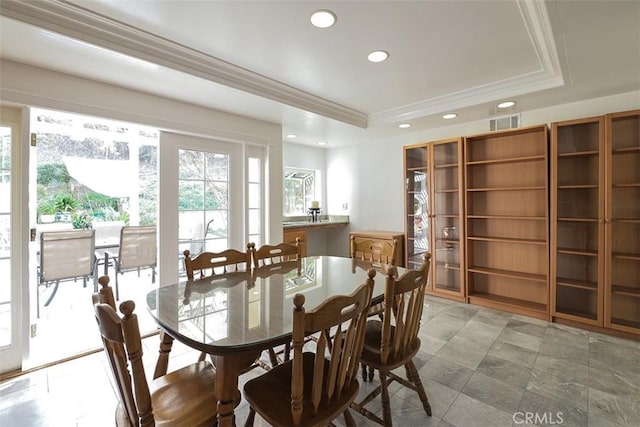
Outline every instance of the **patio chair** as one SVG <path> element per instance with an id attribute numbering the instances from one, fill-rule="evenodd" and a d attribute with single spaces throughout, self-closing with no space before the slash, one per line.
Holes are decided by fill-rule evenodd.
<path id="1" fill-rule="evenodd" d="M 84 288 L 87 284 L 87 279 L 93 277 L 94 281 L 94 292 L 96 288 L 95 277 L 96 272 L 95 243 L 95 230 L 66 230 L 64 231 L 56 231 L 42 232 L 40 236 L 40 257 L 38 269 L 39 277 L 37 295 L 37 317 L 40 313 L 40 293 L 39 286 L 43 284 L 47 287 L 54 282 L 54 288 L 44 305 L 48 306 L 56 295 L 60 281 L 82 278 Z"/>
<path id="2" fill-rule="evenodd" d="M 157 262 L 157 236 L 156 225 L 150 226 L 125 226 L 120 229 L 120 241 L 118 254 L 109 254 L 112 258 L 115 271 L 115 280 L 116 300 L 119 300 L 119 286 L 118 275 L 130 271 L 137 270 L 139 277 L 141 268 L 152 268 L 152 283 L 155 283 L 155 279 Z"/>

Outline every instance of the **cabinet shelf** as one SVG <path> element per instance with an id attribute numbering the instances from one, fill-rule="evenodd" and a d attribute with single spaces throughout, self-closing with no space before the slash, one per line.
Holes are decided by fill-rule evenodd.
<path id="1" fill-rule="evenodd" d="M 572 309 L 558 308 L 556 314 L 557 315 L 566 315 L 582 319 L 586 319 L 595 320 L 597 319 L 597 314 L 585 311 Z"/>
<path id="2" fill-rule="evenodd" d="M 445 291 L 459 293 L 460 291 L 460 287 L 456 285 L 454 285 L 447 283 L 442 283 L 438 282 L 435 286 L 437 290 L 441 291 Z"/>
<path id="3" fill-rule="evenodd" d="M 542 221 L 546 221 L 547 218 L 544 216 L 515 216 L 493 215 L 467 215 L 467 219 L 476 219 L 499 220 L 521 220 Z"/>
<path id="4" fill-rule="evenodd" d="M 533 156 L 514 157 L 497 159 L 492 159 L 473 161 L 467 161 L 466 165 L 472 166 L 479 165 L 485 165 L 507 163 L 517 163 L 521 162 L 542 161 L 546 160 L 545 155 L 537 155 Z"/>
<path id="5" fill-rule="evenodd" d="M 640 289 L 625 286 L 617 285 L 612 285 L 611 290 L 614 294 L 615 293 L 636 298 L 640 298 Z"/>
<path id="6" fill-rule="evenodd" d="M 599 252 L 591 250 L 579 249 L 563 247 L 558 247 L 557 249 L 557 253 L 560 254 L 579 255 L 584 256 L 588 256 L 597 257 Z"/>
<path id="7" fill-rule="evenodd" d="M 636 321 L 625 319 L 620 318 L 612 317 L 611 322 L 612 324 L 624 326 L 629 327 L 635 329 L 640 329 L 640 321 Z"/>
<path id="8" fill-rule="evenodd" d="M 437 169 L 441 169 L 454 168 L 458 167 L 458 163 L 448 163 L 446 164 L 434 165 L 434 168 Z"/>
<path id="9" fill-rule="evenodd" d="M 546 190 L 546 186 L 520 186 L 518 187 L 497 187 L 475 188 L 467 188 L 467 192 L 480 192 L 501 191 L 519 191 L 542 190 Z"/>
<path id="10" fill-rule="evenodd" d="M 631 253 L 615 252 L 612 254 L 613 258 L 640 261 L 640 254 L 636 253 Z"/>
<path id="11" fill-rule="evenodd" d="M 618 184 L 613 184 L 613 188 L 631 188 L 640 187 L 640 183 L 622 183 Z"/>
<path id="12" fill-rule="evenodd" d="M 536 239 L 529 239 L 507 238 L 500 237 L 482 236 L 468 236 L 467 238 L 468 240 L 481 241 L 495 242 L 502 243 L 519 244 L 536 245 L 546 245 L 546 240 Z"/>
<path id="13" fill-rule="evenodd" d="M 534 282 L 546 283 L 547 279 L 546 275 L 542 274 L 538 274 L 526 273 L 508 270 L 503 270 L 481 267 L 471 266 L 467 269 L 470 272 L 482 274 L 526 280 Z"/>
<path id="14" fill-rule="evenodd" d="M 427 172 L 428 168 L 426 167 L 407 167 L 406 170 L 412 172 L 417 172 L 415 171 L 422 172 Z"/>
<path id="15" fill-rule="evenodd" d="M 437 263 L 436 261 L 436 266 L 441 267 L 447 269 L 456 270 L 460 270 L 460 265 L 458 264 L 449 263 L 442 261 L 438 261 Z"/>
<path id="16" fill-rule="evenodd" d="M 455 218 L 455 219 L 459 218 L 459 214 L 455 213 L 450 214 L 448 213 L 437 213 L 433 215 L 436 218 Z"/>
<path id="17" fill-rule="evenodd" d="M 600 219 L 596 218 L 588 218 L 568 217 L 561 217 L 556 219 L 559 222 L 581 222 L 594 223 L 598 223 Z"/>
<path id="18" fill-rule="evenodd" d="M 615 218 L 611 221 L 614 223 L 625 223 L 636 224 L 640 224 L 640 219 L 630 218 Z"/>
<path id="19" fill-rule="evenodd" d="M 577 189 L 597 189 L 600 187 L 596 184 L 575 184 L 571 185 L 558 185 L 557 188 L 560 189 L 572 189 L 570 190 Z"/>
<path id="20" fill-rule="evenodd" d="M 594 156 L 594 157 L 599 155 L 599 152 L 596 150 L 591 150 L 589 151 L 585 151 L 566 153 L 559 153 L 558 156 L 560 158 L 584 157 L 590 157 Z"/>
<path id="21" fill-rule="evenodd" d="M 564 278 L 558 277 L 556 281 L 557 286 L 561 286 L 575 288 L 582 289 L 590 291 L 597 291 L 598 284 L 595 282 L 581 281 L 568 278 Z"/>
<path id="22" fill-rule="evenodd" d="M 629 147 L 625 148 L 613 149 L 612 152 L 614 154 L 621 154 L 636 153 L 640 153 L 640 147 Z"/>
<path id="23" fill-rule="evenodd" d="M 457 240 L 452 240 L 442 239 L 436 238 L 436 242 L 440 242 L 445 243 L 451 245 L 458 245 L 459 243 L 459 241 Z"/>
<path id="24" fill-rule="evenodd" d="M 448 189 L 436 190 L 435 192 L 436 194 L 441 193 L 455 193 L 457 194 L 459 190 L 457 188 L 455 189 Z"/>

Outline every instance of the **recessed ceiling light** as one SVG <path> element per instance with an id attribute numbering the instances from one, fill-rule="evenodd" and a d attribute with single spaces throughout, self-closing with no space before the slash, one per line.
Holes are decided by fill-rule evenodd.
<path id="1" fill-rule="evenodd" d="M 447 113 L 442 116 L 444 120 L 445 119 L 452 119 L 457 117 L 459 115 L 456 113 Z"/>
<path id="2" fill-rule="evenodd" d="M 368 54 L 368 61 L 376 63 L 385 61 L 389 56 L 388 52 L 381 50 L 377 50 L 379 51 L 374 51 Z"/>
<path id="3" fill-rule="evenodd" d="M 337 19 L 336 15 L 332 11 L 328 10 L 317 10 L 310 16 L 310 21 L 315 27 L 320 28 L 328 28 L 334 25 Z"/>
<path id="4" fill-rule="evenodd" d="M 511 107 L 515 105 L 515 102 L 513 101 L 505 101 L 507 102 L 503 102 L 499 104 L 498 103 L 498 108 L 507 108 Z"/>
<path id="5" fill-rule="evenodd" d="M 410 123 L 402 123 L 398 125 L 398 127 L 404 129 L 409 128 L 413 125 Z"/>
<path id="6" fill-rule="evenodd" d="M 317 142 L 317 145 L 325 145 L 329 144 L 325 141 L 321 141 Z"/>
<path id="7" fill-rule="evenodd" d="M 290 139 L 294 139 L 298 137 L 297 136 L 296 134 L 288 134 L 287 133 L 286 138 Z"/>

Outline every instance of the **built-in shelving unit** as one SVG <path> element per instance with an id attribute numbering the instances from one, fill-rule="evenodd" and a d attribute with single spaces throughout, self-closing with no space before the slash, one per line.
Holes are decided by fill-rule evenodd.
<path id="1" fill-rule="evenodd" d="M 567 320 L 593 326 L 607 328 L 629 333 L 640 334 L 640 110 L 590 118 L 552 123 L 552 210 L 551 235 L 552 239 L 551 264 L 552 290 L 551 296 L 553 318 Z"/>
<path id="2" fill-rule="evenodd" d="M 547 158 L 548 140 L 547 129 L 545 125 L 465 137 L 465 167 L 466 189 L 465 193 L 466 219 L 466 273 L 468 302 L 545 319 L 549 317 L 548 208 L 548 189 Z"/>
<path id="3" fill-rule="evenodd" d="M 604 117 L 589 118 L 553 123 L 552 127 L 551 150 L 552 154 L 551 167 L 552 186 L 551 197 L 551 295 L 552 316 L 557 319 L 565 319 L 603 327 L 604 263 L 604 135 Z"/>
<path id="4" fill-rule="evenodd" d="M 463 144 L 461 138 L 412 145 L 405 148 L 406 212 L 405 220 L 407 239 L 407 267 L 416 269 L 422 261 L 422 252 L 429 251 L 432 255 L 429 282 L 427 288 L 427 293 L 461 301 L 465 300 L 464 274 L 463 205 Z"/>
<path id="5" fill-rule="evenodd" d="M 640 110 L 605 115 L 607 152 L 605 211 L 605 246 L 606 250 L 604 319 L 606 327 L 636 334 L 640 333 Z"/>

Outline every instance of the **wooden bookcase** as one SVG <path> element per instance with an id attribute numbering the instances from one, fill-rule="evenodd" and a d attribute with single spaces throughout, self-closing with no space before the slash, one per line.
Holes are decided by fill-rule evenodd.
<path id="1" fill-rule="evenodd" d="M 465 233 L 467 294 L 469 303 L 481 305 L 544 319 L 549 319 L 548 165 L 548 131 L 546 125 L 495 132 L 466 137 L 464 154 L 466 187 L 465 195 L 466 219 Z"/>
<path id="2" fill-rule="evenodd" d="M 640 110 L 597 117 L 552 123 L 551 262 L 551 279 L 552 283 L 551 302 L 553 318 L 579 322 L 584 324 L 638 334 L 640 330 Z"/>
<path id="3" fill-rule="evenodd" d="M 605 290 L 604 319 L 605 327 L 636 334 L 640 333 L 640 110 L 605 115 L 605 125 L 607 149 L 606 156 L 605 227 Z"/>
<path id="4" fill-rule="evenodd" d="M 605 120 L 603 116 L 552 123 L 551 143 L 551 310 L 553 318 L 565 319 L 603 327 L 604 257 L 605 146 Z"/>
<path id="5" fill-rule="evenodd" d="M 404 147 L 405 175 L 406 190 L 405 195 L 406 265 L 410 268 L 417 268 L 421 262 L 423 252 L 428 251 L 432 254 L 429 281 L 426 292 L 432 294 L 460 301 L 465 301 L 464 270 L 464 227 L 463 214 L 464 198 L 462 189 L 464 188 L 463 171 L 463 144 L 460 138 L 425 143 Z"/>

